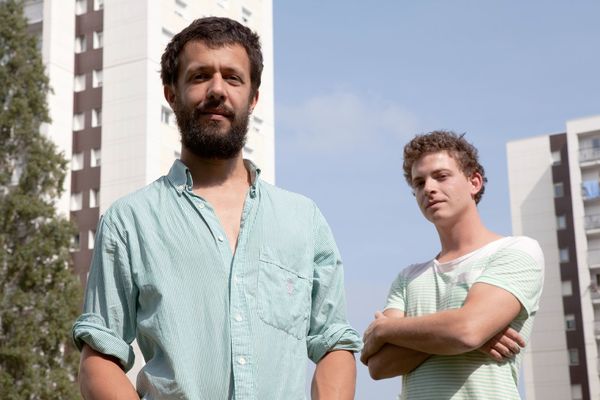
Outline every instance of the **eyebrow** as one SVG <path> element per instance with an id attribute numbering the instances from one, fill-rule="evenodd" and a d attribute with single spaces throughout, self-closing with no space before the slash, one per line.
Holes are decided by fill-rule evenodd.
<path id="1" fill-rule="evenodd" d="M 447 172 L 452 172 L 450 169 L 446 168 L 439 168 L 441 169 L 437 169 L 431 172 L 431 175 L 440 174 L 438 173 Z M 417 176 L 413 176 L 412 182 L 413 186 L 417 181 L 425 179 L 422 177 L 424 176 L 418 175 Z"/>

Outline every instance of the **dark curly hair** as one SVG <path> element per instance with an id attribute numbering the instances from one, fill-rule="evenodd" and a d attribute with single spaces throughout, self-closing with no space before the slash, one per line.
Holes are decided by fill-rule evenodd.
<path id="1" fill-rule="evenodd" d="M 210 48 L 217 48 L 225 46 L 239 44 L 246 50 L 250 63 L 251 96 L 255 95 L 261 83 L 261 77 L 263 69 L 263 58 L 259 38 L 257 34 L 238 22 L 228 18 L 218 17 L 208 17 L 194 20 L 190 25 L 174 36 L 167 46 L 161 58 L 161 77 L 163 85 L 172 85 L 177 81 L 179 69 L 179 56 L 186 44 L 191 41 L 200 41 Z"/>
<path id="2" fill-rule="evenodd" d="M 479 173 L 482 178 L 482 189 L 475 195 L 474 199 L 478 204 L 484 192 L 487 180 L 483 166 L 479 163 L 478 156 L 478 150 L 470 143 L 464 139 L 464 133 L 459 135 L 451 131 L 441 130 L 437 130 L 426 134 L 416 135 L 404 148 L 404 159 L 403 164 L 404 176 L 408 184 L 412 187 L 412 168 L 413 164 L 425 155 L 442 151 L 447 151 L 457 162 L 462 172 L 468 177 L 475 173 Z"/>

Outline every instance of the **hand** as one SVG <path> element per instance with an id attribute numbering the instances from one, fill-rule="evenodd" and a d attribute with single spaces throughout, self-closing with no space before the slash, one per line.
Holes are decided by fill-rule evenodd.
<path id="1" fill-rule="evenodd" d="M 509 327 L 507 327 L 489 340 L 481 347 L 478 350 L 496 361 L 501 362 L 513 357 L 520 352 L 521 348 L 525 347 L 526 343 L 519 333 L 515 330 Z"/>
<path id="2" fill-rule="evenodd" d="M 362 350 L 360 360 L 364 365 L 368 365 L 368 359 L 373 355 L 379 351 L 386 342 L 382 338 L 381 331 L 385 320 L 389 319 L 382 312 L 378 311 L 375 314 L 375 319 L 368 327 L 363 336 L 364 346 Z"/>

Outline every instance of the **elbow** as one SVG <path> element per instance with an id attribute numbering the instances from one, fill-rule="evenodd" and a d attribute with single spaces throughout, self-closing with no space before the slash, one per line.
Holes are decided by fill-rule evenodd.
<path id="1" fill-rule="evenodd" d="M 381 360 L 376 357 L 372 357 L 368 362 L 368 368 L 370 376 L 373 380 L 379 380 L 391 378 L 397 376 L 403 375 L 410 371 L 404 371 L 400 369 L 393 370 L 388 363 L 385 363 Z"/>
<path id="2" fill-rule="evenodd" d="M 455 346 L 456 354 L 460 354 L 472 351 L 478 349 L 485 343 L 488 338 L 484 335 L 480 326 L 472 322 L 463 322 L 459 328 L 455 330 L 456 334 L 455 338 Z"/>

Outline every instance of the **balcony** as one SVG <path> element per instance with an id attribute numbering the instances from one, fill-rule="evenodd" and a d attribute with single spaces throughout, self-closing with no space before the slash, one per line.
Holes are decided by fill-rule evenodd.
<path id="1" fill-rule="evenodd" d="M 586 163 L 600 160 L 600 147 L 594 146 L 595 147 L 591 147 L 581 148 L 579 151 L 579 159 L 580 163 Z"/>
<path id="2" fill-rule="evenodd" d="M 585 225 L 585 229 L 588 234 L 593 233 L 595 233 L 595 231 L 600 231 L 600 214 L 592 214 L 590 215 L 586 215 L 584 221 Z"/>
<path id="3" fill-rule="evenodd" d="M 592 249 L 588 249 L 587 256 L 587 263 L 590 269 L 591 268 L 600 268 L 600 248 L 590 248 Z"/>
<path id="4" fill-rule="evenodd" d="M 600 182 L 597 180 L 586 181 L 582 182 L 581 187 L 581 191 L 582 197 L 584 201 L 589 201 L 597 199 L 600 199 Z"/>

